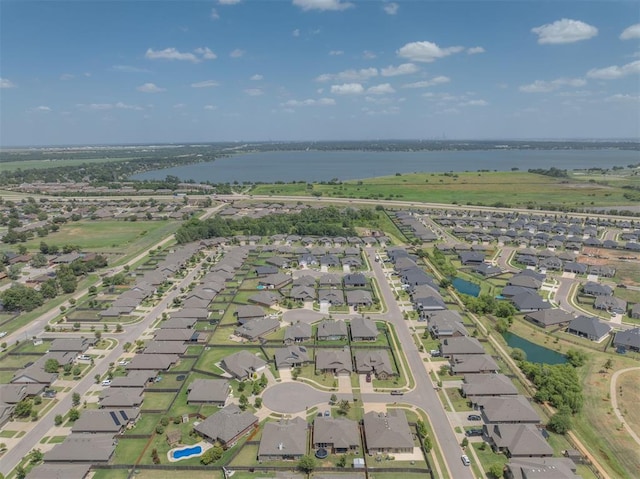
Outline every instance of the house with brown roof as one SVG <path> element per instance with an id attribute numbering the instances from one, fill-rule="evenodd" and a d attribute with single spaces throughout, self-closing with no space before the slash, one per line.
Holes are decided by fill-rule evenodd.
<path id="1" fill-rule="evenodd" d="M 539 424 L 541 421 L 540 417 L 527 398 L 521 395 L 511 395 L 513 396 L 491 397 L 477 398 L 476 403 L 480 409 L 483 419 L 486 424 L 501 423 L 508 423 L 513 424 L 524 423 Z"/>
<path id="2" fill-rule="evenodd" d="M 187 387 L 187 404 L 210 404 L 221 407 L 224 407 L 230 392 L 230 385 L 228 380 L 224 379 L 205 379 L 197 378 Z"/>
<path id="3" fill-rule="evenodd" d="M 362 317 L 358 317 L 350 320 L 350 329 L 352 341 L 376 341 L 379 334 L 380 333 L 374 321 Z"/>
<path id="4" fill-rule="evenodd" d="M 99 397 L 99 408 L 137 408 L 141 406 L 144 399 L 144 388 L 118 387 L 108 387 L 102 391 Z"/>
<path id="5" fill-rule="evenodd" d="M 518 391 L 509 377 L 502 374 L 497 374 L 469 374 L 464 376 L 463 383 L 461 389 L 462 396 L 472 399 L 476 397 L 517 395 Z"/>
<path id="6" fill-rule="evenodd" d="M 408 453 L 413 452 L 414 448 L 413 434 L 412 433 L 405 412 L 399 409 L 392 409 L 384 413 L 372 411 L 365 414 L 363 422 L 365 437 L 365 446 L 368 454 Z"/>
<path id="7" fill-rule="evenodd" d="M 296 417 L 291 419 L 282 419 L 277 422 L 268 422 L 264 425 L 258 451 L 258 461 L 283 460 L 295 460 L 299 459 L 307 453 L 307 435 L 308 425 L 306 421 L 300 417 Z"/>
<path id="8" fill-rule="evenodd" d="M 70 463 L 89 463 L 94 464 L 103 463 L 107 463 L 111 458 L 115 449 L 117 442 L 110 433 L 103 434 L 72 433 L 64 439 L 62 443 L 56 445 L 49 451 L 44 454 L 44 459 L 45 463 L 59 462 Z"/>
<path id="9" fill-rule="evenodd" d="M 459 354 L 452 357 L 450 362 L 452 374 L 458 375 L 465 374 L 478 374 L 495 373 L 499 371 L 499 366 L 491 356 L 487 354 Z"/>
<path id="10" fill-rule="evenodd" d="M 338 375 L 349 375 L 352 371 L 352 366 L 351 355 L 348 347 L 343 348 L 316 349 L 315 354 L 315 367 L 316 371 Z"/>
<path id="11" fill-rule="evenodd" d="M 236 404 L 229 404 L 206 419 L 198 424 L 194 426 L 194 430 L 212 442 L 218 441 L 226 449 L 233 446 L 239 438 L 250 432 L 258 423 L 258 417 L 247 411 L 242 411 Z"/>
<path id="12" fill-rule="evenodd" d="M 357 453 L 360 447 L 360 432 L 357 422 L 344 418 L 318 417 L 314 419 L 313 430 L 313 437 L 312 441 L 314 449 L 323 448 L 334 454 Z"/>
<path id="13" fill-rule="evenodd" d="M 547 442 L 543 436 L 540 429 L 534 424 L 493 424 L 484 426 L 484 435 L 487 439 L 487 441 L 494 451 L 500 453 L 505 453 L 507 457 L 549 457 L 553 455 L 553 449 Z"/>
<path id="14" fill-rule="evenodd" d="M 363 350 L 356 350 L 354 356 L 355 369 L 358 374 L 374 374 L 378 379 L 385 380 L 396 374 L 387 350 L 383 349 L 365 349 Z"/>
<path id="15" fill-rule="evenodd" d="M 237 379 L 242 380 L 248 379 L 255 373 L 260 372 L 266 368 L 267 364 L 265 361 L 258 356 L 245 350 L 241 350 L 222 359 L 221 363 L 221 367 Z"/>
<path id="16" fill-rule="evenodd" d="M 105 409 L 91 410 L 83 410 L 78 420 L 74 422 L 70 432 L 75 433 L 101 433 L 120 434 L 135 424 L 140 416 L 140 410 L 136 408 L 127 408 L 123 409 L 115 409 L 109 410 Z"/>

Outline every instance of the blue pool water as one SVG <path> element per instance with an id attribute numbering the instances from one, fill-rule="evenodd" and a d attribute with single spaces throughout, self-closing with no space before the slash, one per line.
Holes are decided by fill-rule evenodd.
<path id="1" fill-rule="evenodd" d="M 470 282 L 459 277 L 452 278 L 452 284 L 455 289 L 459 292 L 463 294 L 469 295 L 474 297 L 478 297 L 480 292 L 480 286 L 476 284 Z"/>
<path id="2" fill-rule="evenodd" d="M 177 449 L 172 452 L 172 457 L 177 460 L 187 458 L 193 456 L 199 456 L 202 452 L 202 448 L 199 444 L 195 446 Z"/>

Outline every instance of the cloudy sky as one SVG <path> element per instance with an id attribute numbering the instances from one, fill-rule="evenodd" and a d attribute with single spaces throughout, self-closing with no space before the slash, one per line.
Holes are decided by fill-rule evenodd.
<path id="1" fill-rule="evenodd" d="M 0 146 L 12 145 L 346 139 L 639 138 L 640 132 L 640 4 L 636 1 L 413 1 L 303 0 L 253 1 L 249 0 L 100 2 L 102 1 L 1 1 L 0 10 Z"/>

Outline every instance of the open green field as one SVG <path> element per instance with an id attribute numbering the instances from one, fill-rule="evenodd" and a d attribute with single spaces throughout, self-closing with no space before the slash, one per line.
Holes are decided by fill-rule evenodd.
<path id="1" fill-rule="evenodd" d="M 112 162 L 127 161 L 134 158 L 75 158 L 73 159 L 47 160 L 28 160 L 14 161 L 0 162 L 0 173 L 4 172 L 15 171 L 19 169 L 26 170 L 51 168 L 71 166 L 79 166 L 91 163 L 93 164 L 107 162 Z"/>
<path id="2" fill-rule="evenodd" d="M 250 191 L 254 195 L 281 195 L 308 196 L 320 194 L 324 197 L 338 197 L 414 201 L 444 203 L 495 205 L 518 207 L 534 206 L 540 208 L 552 206 L 579 207 L 598 205 L 629 205 L 635 203 L 622 196 L 627 190 L 621 189 L 623 185 L 640 185 L 640 177 L 625 177 L 625 181 L 613 181 L 606 185 L 582 179 L 582 177 L 566 178 L 556 178 L 524 172 L 466 172 L 462 173 L 422 173 L 406 174 L 353 181 L 332 185 L 314 183 L 311 189 L 305 183 L 257 185 Z M 598 182 L 605 181 L 600 177 Z"/>
<path id="3" fill-rule="evenodd" d="M 640 433 L 640 410 L 636 408 L 639 397 L 637 388 L 640 383 L 640 370 L 633 370 L 620 375 L 616 383 L 618 398 L 618 406 L 626 421 L 635 433 Z"/>
<path id="4" fill-rule="evenodd" d="M 61 247 L 68 244 L 78 245 L 84 251 L 109 252 L 138 251 L 146 246 L 150 246 L 172 233 L 179 227 L 180 222 L 168 221 L 142 221 L 136 222 L 109 220 L 100 221 L 83 220 L 62 225 L 58 231 L 50 234 L 44 238 L 33 238 L 25 244 L 29 250 L 38 250 L 41 242 Z"/>

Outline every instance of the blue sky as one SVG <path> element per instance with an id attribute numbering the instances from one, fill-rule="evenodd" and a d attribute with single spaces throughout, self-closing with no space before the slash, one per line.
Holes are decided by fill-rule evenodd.
<path id="1" fill-rule="evenodd" d="M 640 138 L 640 2 L 611 1 L 425 1 L 289 0 L 273 1 L 227 0 L 189 2 L 153 1 L 1 1 L 0 9 L 0 146 L 21 145 L 291 140 L 374 139 L 595 138 Z"/>

